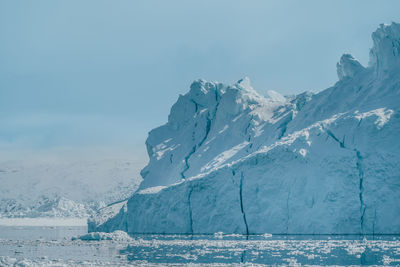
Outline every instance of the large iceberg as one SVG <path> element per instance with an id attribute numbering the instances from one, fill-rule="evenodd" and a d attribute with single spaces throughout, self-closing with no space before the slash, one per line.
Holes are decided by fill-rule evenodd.
<path id="1" fill-rule="evenodd" d="M 400 233 L 400 24 L 393 23 L 389 25 L 382 25 L 372 34 L 374 43 L 369 66 L 364 67 L 350 55 L 344 55 L 337 66 L 339 81 L 332 87 L 315 94 L 306 92 L 295 96 L 283 96 L 273 91 L 267 98 L 259 94 L 251 87 L 249 79 L 245 78 L 232 85 L 197 80 L 192 84 L 188 93 L 180 96 L 172 108 L 166 124 L 151 131 L 146 143 L 150 161 L 141 173 L 143 180 L 138 191 L 107 220 L 92 219 L 89 224 L 89 231 L 108 231 L 123 230 L 129 233 L 213 233 L 217 232 L 251 234 L 269 233 L 278 234 L 381 234 Z"/>

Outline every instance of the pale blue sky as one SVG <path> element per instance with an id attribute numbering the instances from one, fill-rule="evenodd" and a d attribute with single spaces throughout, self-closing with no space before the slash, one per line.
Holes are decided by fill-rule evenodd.
<path id="1" fill-rule="evenodd" d="M 261 91 L 270 89 L 286 94 L 298 93 L 305 90 L 319 91 L 334 84 L 337 80 L 335 65 L 342 53 L 351 53 L 365 65 L 368 61 L 368 51 L 372 44 L 370 36 L 380 23 L 400 20 L 400 0 L 284 1 L 253 0 L 247 1 L 220 0 L 216 1 L 152 1 L 52 0 L 42 1 L 0 0 L 0 146 L 3 152 L 24 147 L 49 148 L 64 146 L 99 146 L 144 147 L 144 142 L 149 130 L 166 122 L 170 107 L 176 100 L 179 94 L 185 93 L 193 80 L 200 78 L 231 83 L 245 76 L 249 76 L 255 88 Z"/>

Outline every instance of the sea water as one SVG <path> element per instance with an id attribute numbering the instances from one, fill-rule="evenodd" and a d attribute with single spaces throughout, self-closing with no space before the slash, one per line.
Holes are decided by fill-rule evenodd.
<path id="1" fill-rule="evenodd" d="M 176 266 L 185 265 L 212 265 L 221 266 L 244 265 L 387 265 L 400 265 L 400 236 L 395 235 L 375 236 L 350 236 L 326 235 L 322 236 L 292 235 L 230 235 L 219 233 L 212 235 L 133 235 L 130 239 L 121 241 L 111 240 L 92 241 L 72 240 L 72 238 L 87 233 L 87 228 L 79 226 L 59 226 L 55 227 L 25 226 L 0 226 L 0 266 L 11 266 L 21 264 L 27 266 L 68 266 L 73 265 L 94 266 L 125 266 L 132 265 L 153 266 L 169 264 Z"/>

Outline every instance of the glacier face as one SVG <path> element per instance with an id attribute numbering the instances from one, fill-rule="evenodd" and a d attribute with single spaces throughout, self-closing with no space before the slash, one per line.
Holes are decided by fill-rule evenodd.
<path id="1" fill-rule="evenodd" d="M 150 159 L 149 163 L 142 171 L 143 181 L 138 192 L 134 194 L 117 214 L 106 221 L 92 220 L 90 230 L 110 231 L 120 229 L 133 233 L 213 233 L 217 232 L 251 234 L 262 233 L 289 234 L 377 234 L 400 233 L 400 105 L 400 66 L 399 62 L 400 24 L 382 25 L 372 35 L 374 43 L 369 66 L 365 68 L 350 55 L 344 55 L 337 64 L 339 80 L 334 86 L 316 94 L 304 93 L 296 96 L 284 97 L 274 92 L 268 97 L 261 96 L 252 88 L 247 77 L 230 86 L 201 80 L 192 83 L 189 93 L 180 97 L 173 106 L 166 124 L 150 132 L 146 143 Z"/>

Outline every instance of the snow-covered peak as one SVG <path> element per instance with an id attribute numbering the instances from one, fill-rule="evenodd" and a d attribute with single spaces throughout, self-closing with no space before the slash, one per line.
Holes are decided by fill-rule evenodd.
<path id="1" fill-rule="evenodd" d="M 190 92 L 189 90 L 188 96 L 192 99 L 201 102 L 201 104 L 206 105 L 208 100 L 207 97 L 210 97 L 210 94 L 214 94 L 214 98 L 215 98 L 215 94 L 218 89 L 219 82 L 209 82 L 202 79 L 200 79 L 193 82 L 190 87 Z"/>
<path id="2" fill-rule="evenodd" d="M 273 90 L 268 90 L 267 93 L 268 98 L 275 102 L 286 102 L 286 98 L 284 96 L 277 92 Z"/>
<path id="3" fill-rule="evenodd" d="M 195 105 L 195 108 L 206 107 L 210 107 L 215 105 L 218 100 L 218 96 L 220 95 L 223 84 L 216 82 L 210 82 L 200 79 L 193 82 L 190 87 L 190 90 L 184 97 Z"/>
<path id="4" fill-rule="evenodd" d="M 238 80 L 237 85 L 241 88 L 248 91 L 254 91 L 253 86 L 252 88 L 251 83 L 249 77 L 245 76 L 247 77 L 241 78 L 243 79 Z"/>
<path id="5" fill-rule="evenodd" d="M 144 189 L 151 186 L 168 185 L 175 183 L 209 169 L 215 165 L 225 163 L 239 157 L 240 153 L 247 153 L 255 148 L 248 146 L 248 141 L 254 137 L 262 134 L 261 125 L 276 122 L 288 114 L 291 104 L 284 97 L 277 93 L 273 93 L 273 97 L 267 98 L 261 95 L 252 88 L 249 78 L 246 77 L 231 85 L 227 85 L 216 82 L 209 82 L 201 79 L 195 81 L 191 84 L 189 92 L 184 95 L 180 95 L 177 101 L 172 107 L 166 124 L 151 131 L 146 142 L 150 163 L 142 170 L 141 174 L 144 179 L 139 189 Z M 233 149 L 231 153 L 221 156 L 221 151 Z"/>
<path id="6" fill-rule="evenodd" d="M 391 69 L 398 68 L 400 64 L 400 24 L 392 22 L 390 25 L 382 24 L 379 27 L 372 35 L 373 43 L 373 47 L 370 51 L 370 66 L 374 68 L 378 76 L 379 76 L 390 71 Z"/>
<path id="7" fill-rule="evenodd" d="M 351 78 L 365 69 L 352 55 L 348 54 L 344 54 L 340 59 L 340 60 L 337 64 L 337 73 L 340 80 L 342 80 L 345 78 Z"/>

